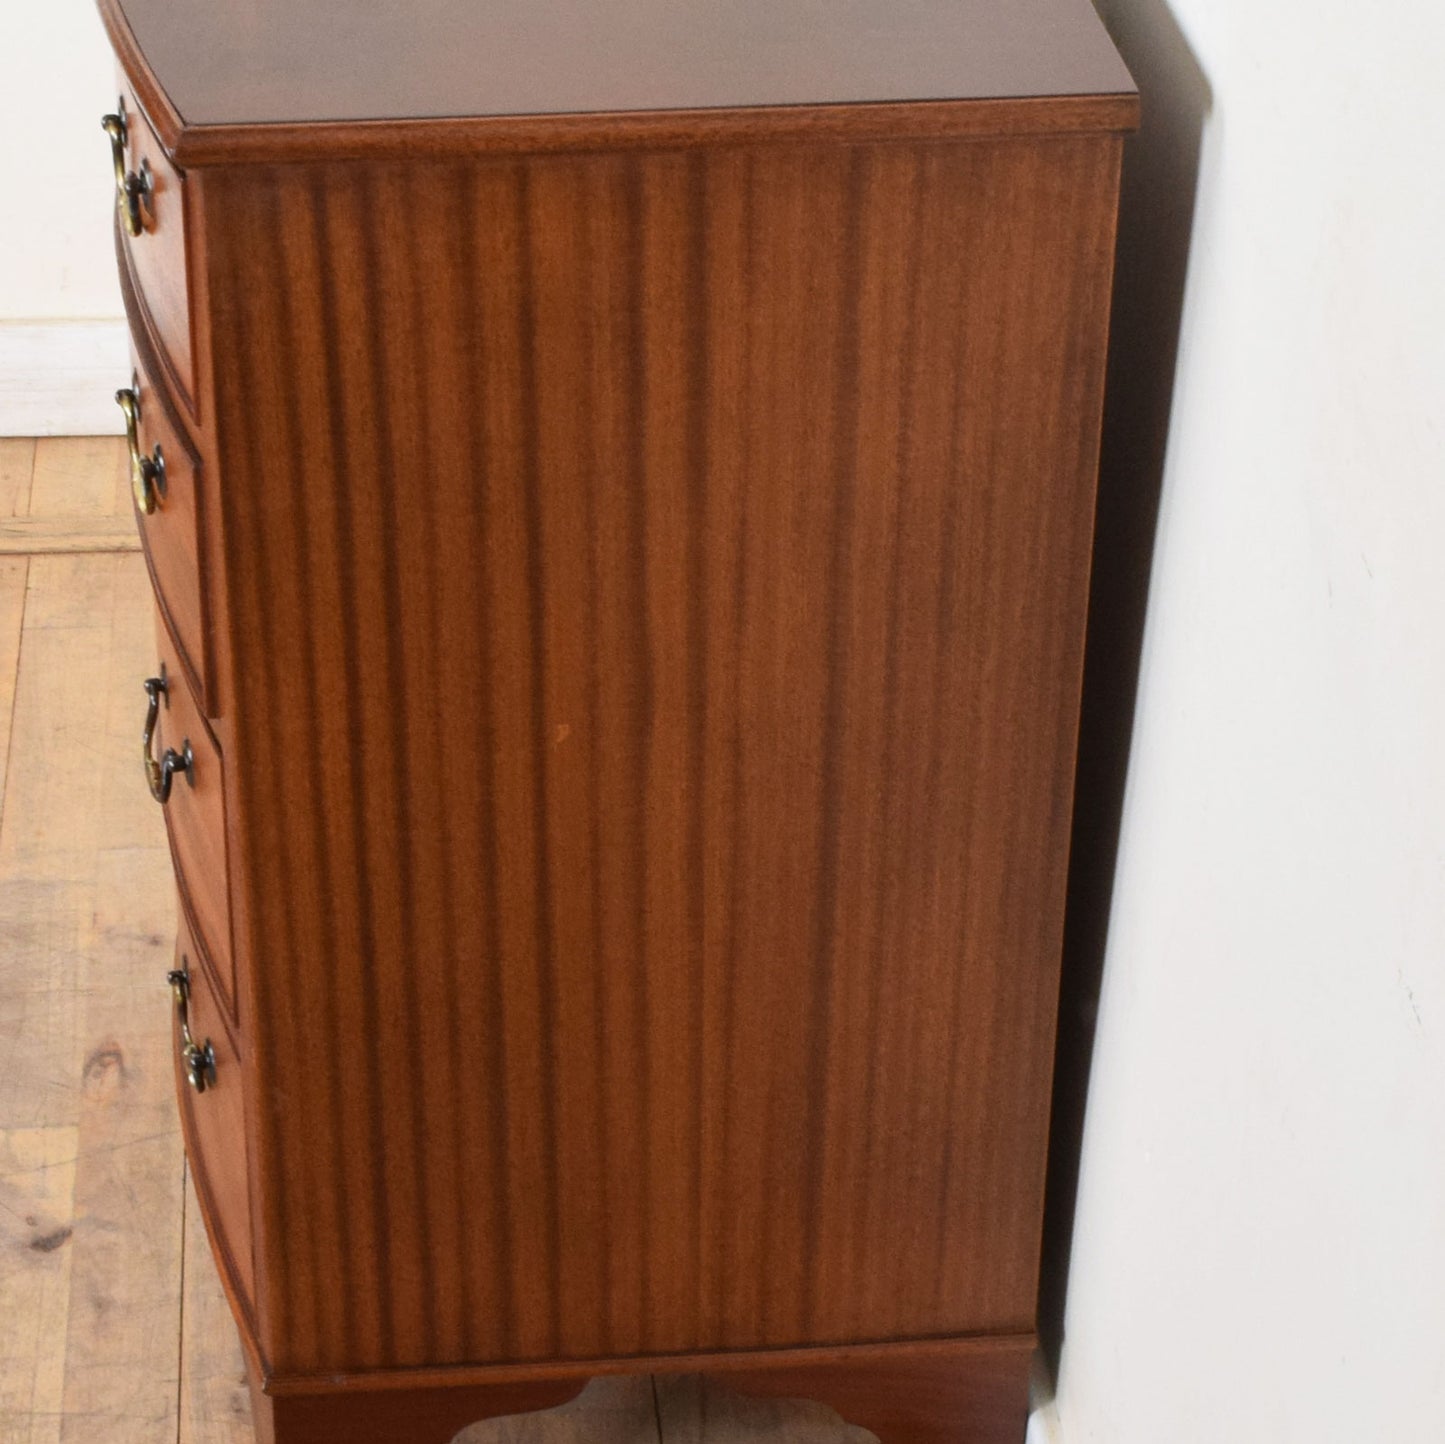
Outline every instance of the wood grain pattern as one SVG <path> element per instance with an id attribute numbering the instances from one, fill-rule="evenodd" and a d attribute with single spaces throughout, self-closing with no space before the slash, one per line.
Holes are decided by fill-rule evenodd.
<path id="1" fill-rule="evenodd" d="M 48 437 L 24 444 L 34 448 L 30 482 L 25 494 L 25 505 L 14 507 L 12 515 L 33 520 L 64 517 L 79 522 L 97 523 L 115 512 L 114 503 L 118 485 L 128 480 L 127 453 L 122 439 L 113 437 L 62 438 Z M 127 517 L 131 511 L 128 503 L 123 512 Z"/>
<path id="2" fill-rule="evenodd" d="M 90 552 L 128 552 L 141 548 L 132 523 L 125 444 L 114 436 L 0 441 L 0 555 L 13 557 Z M 13 667 L 7 676 L 13 683 Z"/>
<path id="3" fill-rule="evenodd" d="M 1118 141 L 1104 137 L 946 146 L 831 147 L 199 173 L 214 323 L 232 362 L 215 376 L 219 471 L 268 483 L 222 488 L 234 688 L 228 791 L 253 988 L 264 1353 L 278 1372 L 617 1356 L 1030 1329 Z"/>
<path id="4" fill-rule="evenodd" d="M 0 557 L 0 818 L 2 818 L 8 771 L 9 746 L 16 692 L 17 672 L 29 569 L 28 559 L 24 557 Z"/>
<path id="5" fill-rule="evenodd" d="M 0 816 L 2 820 L 8 770 L 9 749 L 29 567 L 27 556 L 0 556 Z M 27 514 L 35 464 L 36 444 L 33 439 L 0 438 L 0 525 L 8 525 Z M 0 1117 L 0 1127 L 7 1121 Z"/>
<path id="6" fill-rule="evenodd" d="M 74 1127 L 77 1123 L 85 1056 L 83 984 L 88 965 L 95 865 L 92 826 L 102 798 L 103 778 L 96 764 L 97 740 L 106 734 L 107 698 L 97 680 L 108 676 L 116 560 L 49 556 L 29 561 L 17 671 L 11 683 L 10 765 L 6 769 L 3 817 L 0 821 L 0 917 L 5 918 L 3 1035 L 0 1040 L 0 1114 L 9 1128 Z"/>
<path id="7" fill-rule="evenodd" d="M 36 442 L 33 438 L 0 438 L 0 517 L 24 516 L 28 512 L 30 488 L 35 464 Z"/>
<path id="8" fill-rule="evenodd" d="M 473 1425 L 457 1434 L 455 1444 L 561 1444 L 662 1444 L 653 1381 L 648 1375 L 604 1377 L 592 1380 L 575 1398 L 564 1405 L 540 1413 L 491 1419 Z"/>
<path id="9" fill-rule="evenodd" d="M 872 1444 L 873 1436 L 860 1426 L 848 1424 L 830 1407 L 815 1401 L 741 1395 L 719 1381 L 701 1374 L 658 1375 L 655 1386 L 659 1436 L 679 1444 L 714 1444 L 743 1437 L 761 1444 L 771 1440 L 790 1444 Z"/>
<path id="10" fill-rule="evenodd" d="M 138 565 L 90 557 L 42 567 L 34 621 L 75 635 L 76 645 L 109 614 L 109 640 L 87 663 L 110 683 L 69 694 L 26 686 L 19 746 L 10 766 L 32 775 L 63 815 L 75 804 L 85 808 L 84 852 L 61 849 L 62 867 L 77 889 L 95 878 L 95 894 L 54 897 L 52 919 L 95 917 L 82 951 L 94 959 L 80 1032 L 118 1044 L 124 1063 L 72 1097 L 73 1120 L 87 1109 L 84 1150 L 76 1121 L 30 1130 L 17 1122 L 36 1084 L 55 1085 L 44 1054 L 33 1057 L 39 1074 L 28 1079 L 8 1053 L 6 1109 L 0 1128 L 0 1434 L 30 1444 L 107 1436 L 156 1444 L 248 1444 L 252 1437 L 241 1353 L 193 1194 L 186 1198 L 183 1303 L 176 1292 L 174 1189 L 179 1145 L 169 1102 L 172 1043 L 162 977 L 174 915 L 159 815 L 135 778 L 133 676 L 151 653 L 150 611 Z M 494 1420 L 465 1429 L 464 1444 L 650 1444 L 656 1439 L 749 1441 L 783 1428 L 848 1444 L 857 1434 L 816 1406 L 786 1406 L 723 1392 L 693 1376 L 655 1379 L 662 1420 L 653 1418 L 649 1378 L 607 1376 L 557 1412 Z M 60 514 L 112 509 L 118 443 L 47 442 L 42 502 Z M 69 935 L 53 926 L 0 954 L 0 1017 L 12 1021 L 21 986 L 38 985 L 52 998 L 65 989 L 78 952 Z M 0 874 L 5 922 L 13 939 L 33 914 L 23 900 L 54 889 L 17 853 L 28 877 Z M 50 747 L 47 738 L 93 736 L 96 700 L 106 707 L 100 799 L 75 787 L 86 780 L 85 753 Z M 159 1392 L 176 1384 L 163 1360 L 179 1357 L 179 1420 Z M 92 1228 L 115 1244 L 98 1250 L 84 1242 Z M 67 1391 L 66 1372 L 72 1364 L 86 1380 Z M 22 463 L 27 485 L 35 448 L 27 441 Z M 54 656 L 32 653 L 31 662 L 48 670 Z M 14 687 L 15 654 L 0 681 Z M 104 1310 L 90 1306 L 98 1291 L 112 1301 Z M 86 1201 L 77 1207 L 77 1173 Z"/>
<path id="11" fill-rule="evenodd" d="M 263 24 L 253 12 L 229 35 L 214 34 L 212 22 L 231 27 L 239 16 L 209 6 L 184 26 L 153 0 L 97 0 L 107 32 L 154 131 L 181 168 L 251 162 L 682 147 L 833 140 L 915 140 L 1135 129 L 1140 99 L 1090 6 L 1078 0 L 993 1 L 828 13 L 829 45 L 810 32 L 789 46 L 758 43 L 780 27 L 816 31 L 818 11 L 771 6 L 762 30 L 744 7 L 669 6 L 662 27 L 634 7 L 613 14 L 596 2 L 580 27 L 556 9 L 460 6 L 441 0 L 432 22 L 418 30 L 413 9 L 346 14 L 338 24 L 316 3 L 279 8 Z M 633 48 L 623 65 L 600 65 L 600 46 L 623 46 L 626 25 L 643 25 L 654 56 L 650 75 Z M 357 22 L 372 28 L 400 23 L 410 34 L 404 46 L 373 34 L 373 49 L 358 46 Z M 510 52 L 547 42 L 537 25 L 566 27 L 545 63 Z M 340 39 L 351 48 L 344 65 L 324 61 L 325 46 Z M 251 47 L 276 52 L 236 65 L 233 57 Z M 500 24 L 500 34 L 449 36 L 449 29 L 484 30 Z M 307 30 L 299 46 L 288 39 L 289 25 Z M 185 96 L 184 118 L 167 87 Z"/>
<path id="12" fill-rule="evenodd" d="M 104 518 L 42 517 L 0 518 L 0 556 L 15 557 L 84 553 L 117 553 L 140 552 L 141 544 L 132 521 L 126 518 Z"/>
<path id="13" fill-rule="evenodd" d="M 203 806 L 186 790 L 169 809 L 182 884 L 237 1020 L 227 1143 L 189 1109 L 189 1144 L 249 1349 L 255 1426 L 262 1444 L 448 1442 L 474 1418 L 559 1403 L 594 1373 L 709 1371 L 759 1395 L 810 1395 L 897 1444 L 1010 1439 L 1021 1423 L 1032 1332 L 1053 1028 L 1120 139 L 1137 113 L 1131 84 L 1083 0 L 851 7 L 820 28 L 797 7 L 466 6 L 339 14 L 331 0 L 176 16 L 146 0 L 101 0 L 124 66 L 182 177 L 184 233 L 166 274 L 144 276 L 122 242 L 122 274 L 141 352 L 171 353 L 175 295 L 184 295 L 195 367 L 174 424 L 199 464 L 197 579 L 209 660 L 204 719 L 179 675 L 168 721 L 207 745 Z M 254 1298 L 231 1245 L 239 1232 L 254 1246 Z"/>
<path id="14" fill-rule="evenodd" d="M 1087 0 L 920 0 L 906 6 L 867 0 L 822 12 L 804 0 L 742 0 L 721 9 L 698 0 L 565 0 L 545 6 L 505 0 L 484 6 L 445 0 L 358 11 L 344 0 L 258 1 L 239 9 L 184 0 L 102 0 L 102 9 L 122 57 L 142 54 L 167 104 L 147 110 L 164 125 L 173 113 L 179 130 L 162 138 L 190 165 L 186 142 L 203 133 L 245 131 L 252 146 L 270 145 L 268 131 L 327 123 L 549 117 L 554 135 L 565 117 L 605 115 L 615 117 L 661 114 L 761 119 L 774 134 L 795 136 L 814 111 L 832 108 L 846 124 L 868 126 L 870 109 L 892 103 L 1084 99 L 1076 123 L 1097 128 L 1112 99 L 1133 97 L 1131 79 Z M 946 123 L 970 127 L 989 114 L 954 105 Z"/>
<path id="15" fill-rule="evenodd" d="M 153 1444 L 175 1435 L 177 1398 L 175 1334 L 181 1291 L 182 1169 L 172 1089 L 164 1051 L 150 1049 L 160 1023 L 163 1037 L 168 930 L 136 933 L 136 916 L 164 918 L 172 912 L 162 847 L 152 846 L 110 849 L 98 857 L 94 937 L 88 950 L 83 1022 L 86 1043 L 79 1114 L 71 1290 L 66 1340 L 63 1442 L 102 1438 L 122 1444 Z M 134 716 L 119 706 L 112 691 L 112 717 L 129 747 L 112 749 L 110 781 L 122 778 L 133 793 Z M 137 640 L 144 623 L 126 606 L 123 621 Z M 133 648 L 114 650 L 117 660 Z"/>
<path id="16" fill-rule="evenodd" d="M 0 764 L 32 775 L 60 813 L 83 807 L 85 852 L 64 847 L 52 876 L 29 853 L 14 854 L 23 876 L 0 868 L 0 916 L 8 946 L 0 952 L 0 1037 L 7 1037 L 24 991 L 83 993 L 79 1036 L 105 1043 L 108 1064 L 78 1090 L 67 1090 L 71 1119 L 32 1129 L 20 1123 L 27 1101 L 63 1080 L 43 1054 L 28 1055 L 40 1072 L 32 1077 L 13 1071 L 30 1065 L 7 1051 L 5 1113 L 0 1114 L 0 1437 L 26 1444 L 118 1438 L 149 1444 L 244 1444 L 254 1440 L 242 1353 L 192 1189 L 186 1197 L 182 1272 L 174 1254 L 179 1141 L 170 1094 L 173 1045 L 163 978 L 176 916 L 161 819 L 136 777 L 133 678 L 152 654 L 151 609 L 139 564 L 94 557 L 41 567 L 34 620 L 50 632 L 60 622 L 78 647 L 92 628 L 110 632 L 103 650 L 85 653 L 98 683 L 74 694 L 32 685 L 44 675 L 26 676 L 19 743 L 12 758 L 5 734 L 11 707 L 0 705 Z M 466 1429 L 463 1444 L 653 1444 L 660 1438 L 649 1377 L 602 1378 L 557 1412 L 491 1420 Z M 118 439 L 68 438 L 42 441 L 39 501 L 54 518 L 97 522 L 116 514 L 130 524 L 131 504 Z M 23 558 L 0 563 L 7 609 L 0 656 L 0 698 L 14 696 L 23 605 Z M 35 442 L 0 442 L 0 481 L 16 476 L 15 507 L 27 509 Z M 742 1398 L 729 1416 L 710 1411 L 708 1426 L 746 1440 L 756 1426 L 755 1406 Z M 72 935 L 58 925 L 65 911 L 92 926 Z M 87 765 L 100 768 L 100 795 L 76 787 L 88 780 Z M 49 668 L 55 654 L 32 651 L 26 666 Z M 30 932 L 41 902 L 53 910 L 44 929 Z M 178 1390 L 178 1419 L 160 1393 Z M 52 747 L 51 738 L 90 739 L 71 747 Z M 70 1369 L 84 1372 L 84 1384 L 65 1382 Z M 78 956 L 86 966 L 78 984 L 71 983 Z"/>
<path id="17" fill-rule="evenodd" d="M 108 603 L 97 615 L 107 628 L 106 667 L 88 680 L 105 707 L 103 726 L 87 747 L 78 731 L 66 731 L 78 768 L 98 781 L 98 794 L 74 822 L 93 861 L 94 879 L 83 951 L 77 1153 L 71 1294 L 67 1325 L 62 1441 L 111 1438 L 119 1444 L 150 1444 L 176 1429 L 174 1318 L 179 1307 L 181 1248 L 181 1157 L 164 1044 L 164 977 L 174 917 L 173 889 L 165 871 L 165 842 L 151 803 L 136 787 L 136 711 L 120 682 L 146 653 L 149 629 L 142 605 L 146 588 L 139 557 L 87 559 L 84 565 L 110 578 Z"/>
<path id="18" fill-rule="evenodd" d="M 65 1350 L 53 1343 L 65 1338 L 70 1296 L 72 1250 L 67 1246 L 74 1232 L 73 1202 L 78 1130 L 73 1124 L 40 1128 L 0 1127 L 0 1322 L 0 1431 L 12 1444 L 58 1444 L 63 1419 Z"/>
<path id="19" fill-rule="evenodd" d="M 0 1435 L 33 1443 L 101 1437 L 140 1444 L 174 1439 L 174 1330 L 179 1308 L 179 1147 L 165 1047 L 149 1050 L 166 1025 L 155 981 L 163 973 L 171 911 L 163 838 L 155 812 L 117 798 L 119 776 L 134 780 L 135 711 L 118 706 L 110 680 L 147 651 L 144 572 L 138 557 L 48 557 L 32 561 L 17 676 L 13 652 L 5 657 L 15 704 L 0 841 L 0 1124 L 6 1147 L 6 1246 L 0 1264 Z M 36 501 L 62 515 L 91 501 L 109 506 L 115 445 L 70 447 L 48 443 Z"/>

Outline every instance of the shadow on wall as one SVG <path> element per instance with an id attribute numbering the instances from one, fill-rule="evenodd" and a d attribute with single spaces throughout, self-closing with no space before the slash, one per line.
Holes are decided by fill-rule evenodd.
<path id="1" fill-rule="evenodd" d="M 1157 515 L 1169 427 L 1204 121 L 1212 105 L 1210 88 L 1167 4 L 1160 0 L 1097 0 L 1097 7 L 1142 93 L 1143 126 L 1127 143 L 1122 185 L 1115 293 L 1112 317 L 1067 913 L 1039 1308 L 1040 1334 L 1054 1375 L 1061 1347 L 1084 1117 L 1118 843 Z"/>

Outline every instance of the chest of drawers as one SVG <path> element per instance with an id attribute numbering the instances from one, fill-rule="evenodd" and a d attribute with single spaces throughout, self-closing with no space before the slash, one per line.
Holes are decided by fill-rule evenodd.
<path id="1" fill-rule="evenodd" d="M 1119 156 L 1137 101 L 1085 0 L 633 3 L 343 5 L 342 0 L 101 0 L 122 73 L 114 144 L 119 265 L 136 348 L 127 410 L 138 517 L 157 597 L 157 674 L 147 683 L 146 780 L 165 807 L 183 907 L 174 991 L 183 1121 L 204 1212 L 249 1359 L 262 1441 L 443 1444 L 473 1419 L 561 1402 L 598 1372 L 706 1369 L 747 1390 L 820 1398 L 891 1443 L 1019 1438 L 1031 1350 L 1056 992 Z"/>

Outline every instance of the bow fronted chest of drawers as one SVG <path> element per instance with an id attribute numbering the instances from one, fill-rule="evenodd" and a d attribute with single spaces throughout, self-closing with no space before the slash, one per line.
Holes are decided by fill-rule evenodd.
<path id="1" fill-rule="evenodd" d="M 183 1126 L 206 1221 L 247 1353 L 262 1441 L 444 1444 L 471 1420 L 559 1403 L 600 1372 L 707 1371 L 746 1391 L 818 1398 L 889 1443 L 1020 1439 L 1033 1332 L 1056 998 L 1119 164 L 1137 98 L 1086 0 L 739 0 L 511 0 L 358 6 L 339 0 L 101 0 L 121 71 L 113 144 L 118 260 L 134 338 L 134 374 L 122 392 L 138 520 L 156 596 L 157 668 L 145 686 L 145 781 L 165 809 L 182 904 L 173 991 Z"/>

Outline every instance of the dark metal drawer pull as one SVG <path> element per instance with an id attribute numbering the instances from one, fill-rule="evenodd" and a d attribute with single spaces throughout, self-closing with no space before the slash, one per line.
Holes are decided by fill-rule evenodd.
<path id="1" fill-rule="evenodd" d="M 164 664 L 159 676 L 146 679 L 143 685 L 149 699 L 142 740 L 143 757 L 148 785 L 152 796 L 163 805 L 168 802 L 176 773 L 183 773 L 189 785 L 194 786 L 194 757 L 189 739 L 184 739 L 181 752 L 169 747 L 159 761 L 154 757 L 152 747 L 162 701 L 168 694 L 168 684 Z"/>
<path id="2" fill-rule="evenodd" d="M 143 160 L 138 172 L 127 170 L 125 152 L 128 136 L 128 126 L 124 104 L 121 99 L 115 112 L 102 117 L 102 128 L 110 139 L 117 195 L 117 208 L 126 233 L 133 237 L 141 236 L 144 228 L 144 215 L 152 212 L 153 180 L 149 161 Z"/>
<path id="3" fill-rule="evenodd" d="M 189 998 L 190 992 L 188 959 L 183 955 L 181 968 L 168 972 L 167 980 L 172 992 L 181 1041 L 181 1057 L 189 1084 L 199 1094 L 216 1085 L 216 1056 L 211 1042 L 208 1038 L 198 1045 L 189 1026 Z"/>

